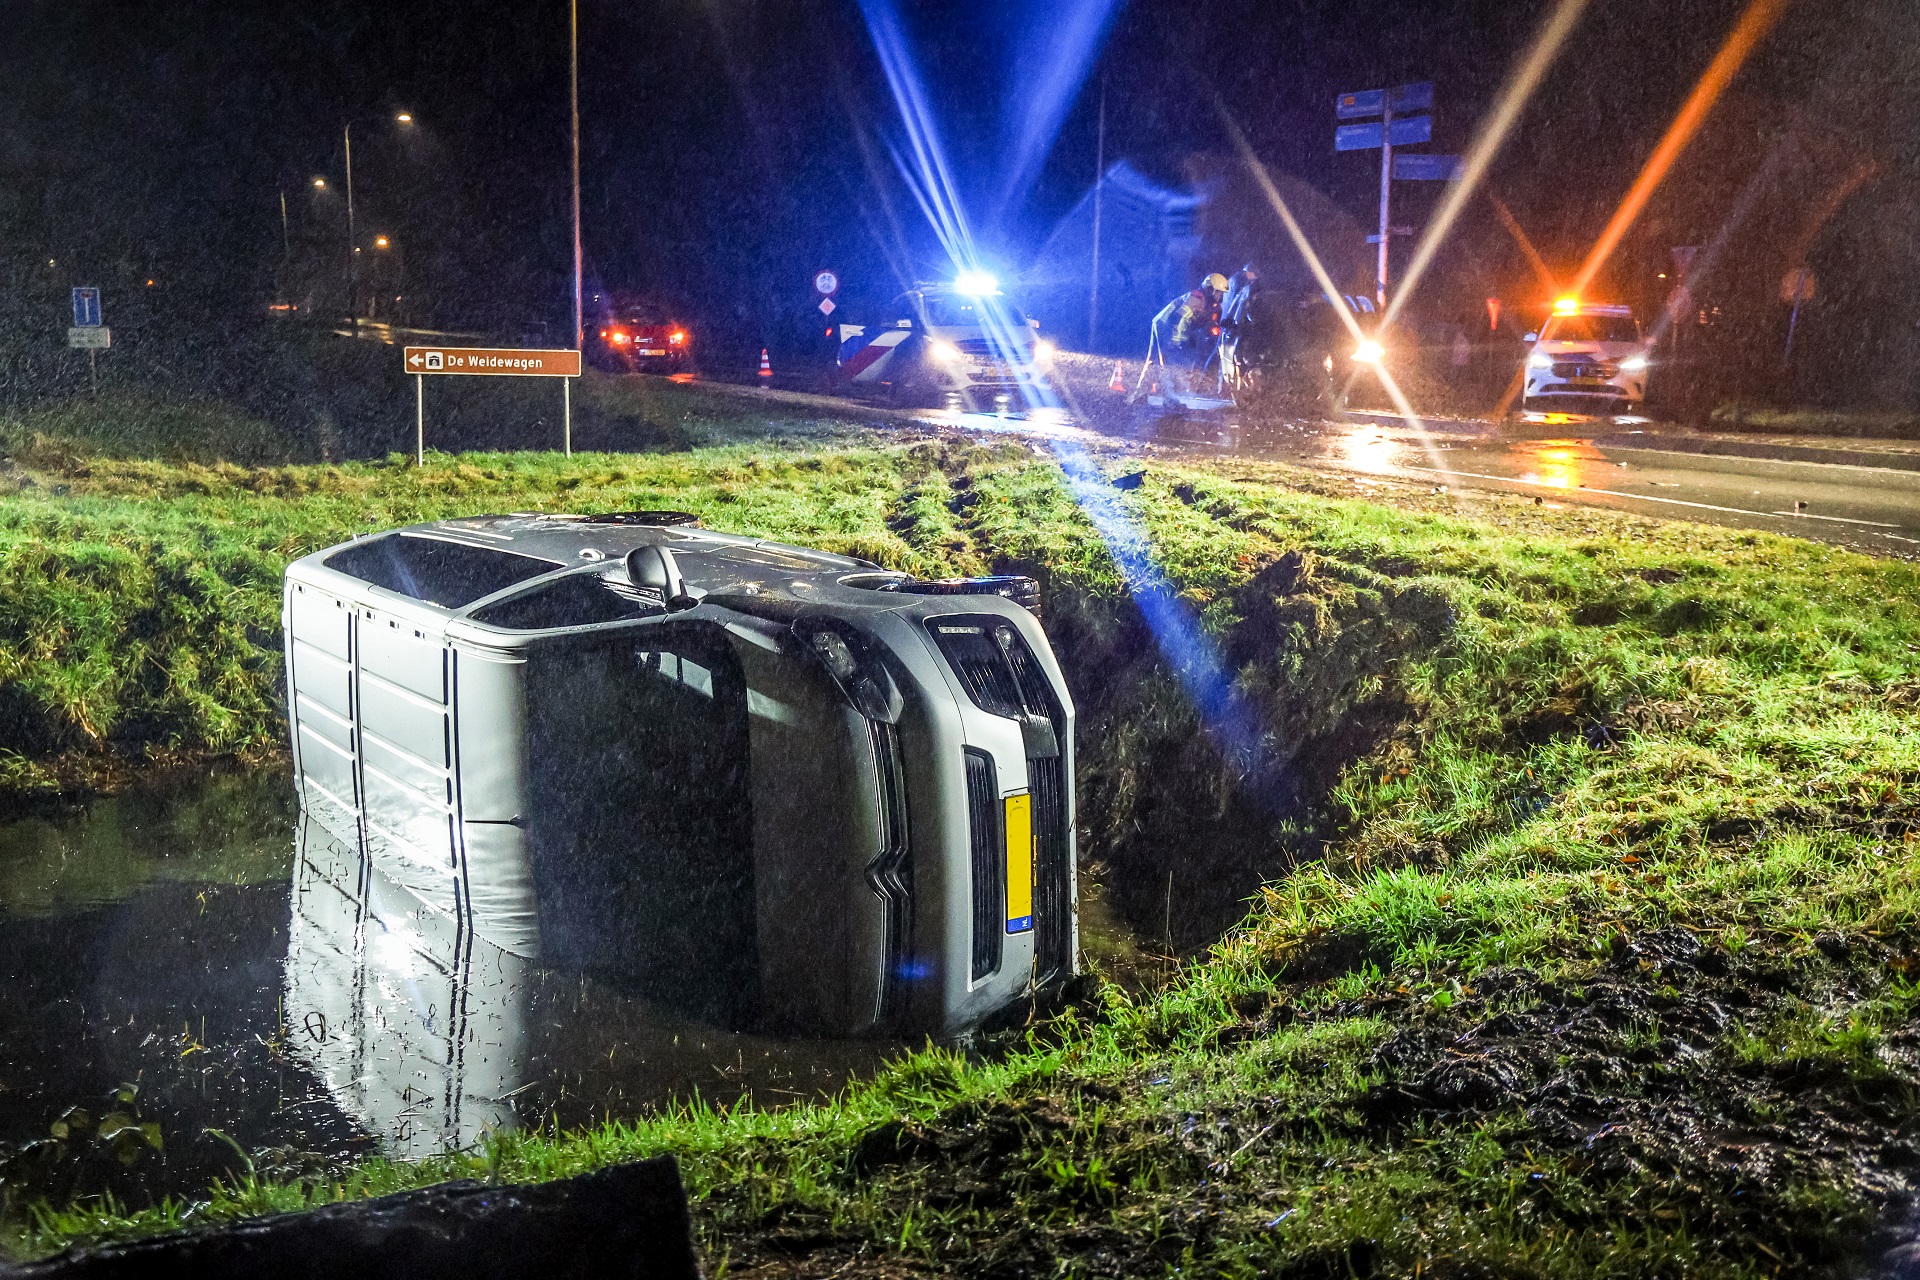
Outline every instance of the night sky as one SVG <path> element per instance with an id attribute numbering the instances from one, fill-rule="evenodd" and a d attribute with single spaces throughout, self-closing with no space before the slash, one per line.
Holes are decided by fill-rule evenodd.
<path id="1" fill-rule="evenodd" d="M 563 340 L 569 317 L 565 4 L 550 0 L 239 5 L 209 1 L 10 0 L 0 66 L 0 302 L 9 331 L 33 330 L 82 275 L 109 290 L 109 304 L 183 328 L 255 323 L 277 291 L 304 290 L 337 310 L 345 257 L 340 127 L 352 117 L 360 238 L 388 233 L 394 245 L 368 284 L 401 295 L 395 314 L 416 323 Z M 751 343 L 807 320 L 807 279 L 821 265 L 841 271 L 850 299 L 891 296 L 899 273 L 943 272 L 938 245 L 892 167 L 903 136 L 861 5 L 850 0 L 682 0 L 639 4 L 580 0 L 588 285 L 661 297 L 713 332 Z M 1418 78 L 1436 82 L 1434 150 L 1460 150 L 1547 6 L 1254 0 L 1175 6 L 1070 0 L 1054 5 L 904 4 L 897 11 L 983 250 L 1011 270 L 1027 265 L 1051 225 L 1092 183 L 1099 99 L 1105 86 L 1108 155 L 1172 183 L 1194 154 L 1227 155 L 1215 100 L 1241 122 L 1264 161 L 1317 187 L 1362 223 L 1372 220 L 1378 169 L 1371 153 L 1332 153 L 1333 95 Z M 1749 64 L 1617 257 L 1615 292 L 1647 289 L 1669 246 L 1708 239 L 1770 147 L 1784 150 L 1743 241 L 1789 241 L 1817 196 L 1861 164 L 1873 172 L 1824 224 L 1811 255 L 1834 306 L 1829 340 L 1857 352 L 1899 334 L 1910 363 L 1919 270 L 1920 26 L 1912 0 L 1799 0 Z M 1595 0 L 1493 170 L 1491 182 L 1557 270 L 1571 270 L 1742 8 L 1736 0 Z M 1483 198 L 1474 200 L 1435 290 L 1527 294 L 1532 275 Z M 1759 251 L 1725 286 L 1763 299 L 1778 275 Z M 1407 217 L 1417 222 L 1439 193 L 1405 184 Z M 416 113 L 411 131 L 390 122 L 397 109 Z"/>

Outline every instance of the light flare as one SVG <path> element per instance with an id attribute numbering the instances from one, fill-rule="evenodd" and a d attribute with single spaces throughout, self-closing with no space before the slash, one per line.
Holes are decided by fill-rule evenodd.
<path id="1" fill-rule="evenodd" d="M 1717 100 L 1760 40 L 1773 28 L 1791 0 L 1752 0 L 1677 114 L 1632 186 L 1589 252 L 1571 286 L 1572 294 L 1584 294 L 1684 149 L 1698 131 Z"/>
<path id="2" fill-rule="evenodd" d="M 1401 312 L 1464 207 L 1481 182 L 1493 158 L 1512 129 L 1521 112 L 1582 15 L 1588 0 L 1560 0 L 1501 90 L 1491 114 L 1484 119 L 1462 163 L 1462 175 L 1450 188 L 1436 213 L 1428 223 L 1382 318 L 1382 327 L 1390 326 Z"/>

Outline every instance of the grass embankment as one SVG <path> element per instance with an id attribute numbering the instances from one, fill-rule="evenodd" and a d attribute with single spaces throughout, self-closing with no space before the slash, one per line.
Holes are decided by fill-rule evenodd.
<path id="1" fill-rule="evenodd" d="M 481 1151 L 288 1186 L 241 1179 L 203 1201 L 125 1213 L 79 1206 L 21 1222 L 19 1247 L 255 1213 L 459 1176 L 541 1179 L 665 1150 L 680 1156 L 712 1265 L 730 1275 L 974 1273 L 1592 1276 L 1844 1274 L 1872 1222 L 1911 1190 L 1920 1126 L 1914 779 L 1920 776 L 1920 569 L 1788 539 L 1381 486 L 1365 501 L 1285 468 L 1155 469 L 1123 502 L 1163 568 L 1236 670 L 1241 696 L 1268 731 L 1265 761 L 1222 764 L 1141 625 L 1111 558 L 1050 467 L 1017 452 L 869 443 L 776 452 L 735 448 L 655 458 L 444 457 L 417 474 L 397 465 L 256 470 L 93 463 L 6 499 L 0 625 L 39 646 L 3 679 L 53 742 L 84 746 L 137 721 L 158 741 L 230 749 L 272 740 L 277 564 L 345 532 L 457 510 L 672 505 L 700 511 L 715 527 L 763 531 L 927 570 L 1026 565 L 1044 574 L 1050 625 L 1083 703 L 1085 849 L 1120 894 L 1200 896 L 1206 882 L 1272 876 L 1242 927 L 1148 995 L 1099 986 L 982 1056 L 928 1050 L 826 1105 L 661 1114 L 576 1133 L 505 1134 Z"/>

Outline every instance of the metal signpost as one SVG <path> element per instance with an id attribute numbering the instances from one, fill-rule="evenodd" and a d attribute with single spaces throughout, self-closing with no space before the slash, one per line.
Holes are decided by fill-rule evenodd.
<path id="1" fill-rule="evenodd" d="M 111 347 L 111 330 L 103 324 L 100 290 L 95 287 L 74 286 L 71 291 L 73 324 L 67 331 L 69 349 L 87 349 L 89 356 L 89 379 L 91 392 L 97 395 L 97 352 Z"/>
<path id="2" fill-rule="evenodd" d="M 1390 219 L 1391 180 L 1395 178 L 1421 180 L 1453 177 L 1458 157 L 1402 156 L 1399 161 L 1415 161 L 1411 167 L 1395 161 L 1394 147 L 1420 144 L 1431 140 L 1431 115 L 1411 113 L 1431 111 L 1433 100 L 1432 82 L 1417 82 L 1386 89 L 1373 89 L 1340 95 L 1336 100 L 1336 119 L 1349 120 L 1380 116 L 1378 121 L 1336 126 L 1335 151 L 1378 149 L 1382 152 L 1378 234 L 1368 240 L 1377 244 L 1376 303 L 1383 308 L 1386 304 L 1390 237 L 1394 234 L 1410 234 L 1410 229 L 1393 228 Z"/>
<path id="3" fill-rule="evenodd" d="M 403 347 L 404 370 L 416 380 L 416 465 L 424 464 L 424 376 L 432 375 L 555 377 L 563 380 L 563 447 L 565 455 L 571 457 L 571 380 L 581 375 L 581 352 L 576 349 L 519 349 L 424 347 Z"/>

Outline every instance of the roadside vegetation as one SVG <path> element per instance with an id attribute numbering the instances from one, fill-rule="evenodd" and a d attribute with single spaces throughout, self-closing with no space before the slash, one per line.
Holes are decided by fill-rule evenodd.
<path id="1" fill-rule="evenodd" d="M 460 512 L 677 506 L 720 528 L 821 545 L 918 572 L 1033 571 L 1081 713 L 1083 848 L 1090 878 L 1137 930 L 1186 957 L 1161 985 L 1089 981 L 964 1048 L 926 1048 L 829 1102 L 770 1110 L 688 1108 L 572 1132 L 522 1131 L 422 1164 L 375 1163 L 285 1182 L 241 1173 L 200 1199 L 156 1205 L 8 1202 L 7 1238 L 19 1254 L 462 1177 L 538 1180 L 663 1151 L 679 1156 L 713 1274 L 748 1275 L 1841 1276 L 1893 1239 L 1920 1168 L 1920 805 L 1920 568 L 1777 537 L 1341 478 L 1264 464 L 1150 465 L 1143 485 L 1118 497 L 1146 550 L 1234 674 L 1239 704 L 1265 731 L 1258 753 L 1225 754 L 1182 690 L 1182 649 L 1146 626 L 1129 582 L 1050 461 L 1023 446 L 762 423 L 751 440 L 639 455 L 476 454 L 357 463 L 261 466 L 116 458 L 43 432 L 13 436 L 0 486 L 0 777 L 15 800 L 110 777 L 102 762 L 278 752 L 278 574 L 288 559 L 359 531 Z"/>

